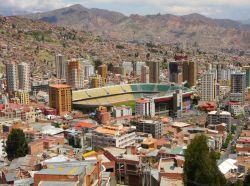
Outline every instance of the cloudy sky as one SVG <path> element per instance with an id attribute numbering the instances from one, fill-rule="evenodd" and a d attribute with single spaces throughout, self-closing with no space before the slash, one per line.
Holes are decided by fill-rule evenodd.
<path id="1" fill-rule="evenodd" d="M 10 14 L 18 14 L 34 12 L 39 12 L 46 11 L 67 6 L 74 4 L 81 4 L 86 7 L 91 8 L 99 8 L 112 10 L 121 12 L 127 15 L 134 14 L 142 14 L 140 15 L 161 13 L 163 14 L 167 13 L 179 15 L 183 15 L 193 13 L 199 13 L 210 17 L 217 18 L 227 18 L 239 20 L 245 20 L 250 19 L 250 0 L 0 0 L 0 13 L 5 15 Z"/>

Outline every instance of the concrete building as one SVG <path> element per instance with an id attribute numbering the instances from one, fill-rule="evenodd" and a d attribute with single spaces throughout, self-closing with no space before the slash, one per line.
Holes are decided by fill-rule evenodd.
<path id="1" fill-rule="evenodd" d="M 205 72 L 201 78 L 199 90 L 201 101 L 215 102 L 217 98 L 216 93 L 216 80 L 214 74 L 211 72 Z"/>
<path id="2" fill-rule="evenodd" d="M 62 115 L 66 112 L 71 112 L 72 108 L 72 98 L 71 87 L 67 85 L 61 84 L 56 84 L 54 85 L 50 85 L 49 88 L 49 101 L 50 107 L 51 107 L 57 110 L 58 115 Z"/>
<path id="3" fill-rule="evenodd" d="M 182 90 L 177 90 L 173 95 L 173 113 L 174 111 L 173 115 L 176 117 L 181 117 L 182 115 L 183 110 L 182 108 L 182 104 L 183 100 L 182 102 L 183 99 L 182 94 Z"/>
<path id="4" fill-rule="evenodd" d="M 80 89 L 84 87 L 84 72 L 82 68 L 81 70 L 80 61 L 78 60 L 72 59 L 74 60 L 72 60 L 68 63 L 67 78 L 67 84 L 71 86 L 73 90 L 74 89 Z"/>
<path id="5" fill-rule="evenodd" d="M 228 109 L 231 114 L 235 117 L 239 116 L 240 115 L 244 115 L 244 106 L 242 106 L 240 102 L 229 102 L 229 109 Z"/>
<path id="6" fill-rule="evenodd" d="M 212 111 L 208 113 L 206 121 L 208 127 L 212 129 L 214 129 L 216 125 L 218 125 L 222 123 L 225 123 L 227 126 L 227 128 L 230 132 L 231 126 L 231 113 L 226 111 L 216 110 L 218 111 Z"/>
<path id="7" fill-rule="evenodd" d="M 124 61 L 122 65 L 124 69 L 125 73 L 125 74 L 130 75 L 133 71 L 133 63 L 131 62 L 126 62 Z"/>
<path id="8" fill-rule="evenodd" d="M 55 60 L 56 70 L 56 74 L 57 78 L 62 79 L 66 79 L 67 71 L 67 64 L 68 62 L 64 60 L 64 56 L 60 54 L 58 54 L 57 56 L 56 54 Z"/>
<path id="9" fill-rule="evenodd" d="M 230 86 L 231 74 L 232 72 L 233 74 L 234 70 L 225 68 L 226 69 L 221 69 L 220 73 L 219 71 L 220 75 L 220 80 L 218 80 L 219 84 L 222 86 Z"/>
<path id="10" fill-rule="evenodd" d="M 85 79 L 89 79 L 90 76 L 94 75 L 94 66 L 89 64 L 88 64 L 84 66 L 84 68 L 85 76 L 84 74 Z"/>
<path id="11" fill-rule="evenodd" d="M 19 98 L 20 102 L 20 104 L 23 104 L 28 105 L 30 103 L 29 96 L 29 92 L 28 92 L 24 90 L 19 90 L 17 91 L 16 92 L 16 97 Z"/>
<path id="12" fill-rule="evenodd" d="M 57 186 L 62 185 L 75 186 L 79 185 L 79 186 L 102 185 L 106 185 L 111 184 L 105 182 L 101 179 L 102 175 L 101 170 L 101 163 L 94 160 L 90 161 L 73 161 L 71 162 L 59 157 L 60 158 L 57 158 L 59 162 L 52 162 L 46 163 L 44 167 L 46 167 L 39 171 L 37 171 L 34 175 L 34 186 Z"/>
<path id="13" fill-rule="evenodd" d="M 108 70 L 107 65 L 103 64 L 103 65 L 98 66 L 98 73 L 106 82 L 107 74 Z"/>
<path id="14" fill-rule="evenodd" d="M 141 83 L 149 83 L 150 79 L 149 78 L 150 76 L 150 72 L 149 67 L 144 65 L 145 66 L 141 66 Z"/>
<path id="15" fill-rule="evenodd" d="M 123 148 L 134 145 L 135 143 L 135 136 L 136 138 L 135 130 L 136 129 L 127 127 L 119 126 L 103 126 L 95 129 L 92 134 L 93 134 L 92 139 L 93 146 L 98 148 L 105 147 L 110 147 L 108 146 L 114 147 Z"/>
<path id="16" fill-rule="evenodd" d="M 145 133 L 152 134 L 153 137 L 159 139 L 163 134 L 164 130 L 163 126 L 164 127 L 162 122 L 157 120 L 138 120 L 140 121 L 135 121 L 134 123 L 136 127 L 136 131 Z"/>
<path id="17" fill-rule="evenodd" d="M 243 70 L 245 71 L 246 75 L 246 87 L 250 87 L 250 66 L 243 66 Z"/>
<path id="18" fill-rule="evenodd" d="M 6 68 L 7 84 L 7 91 L 10 92 L 15 92 L 18 88 L 19 83 L 18 80 L 18 72 L 16 63 L 12 62 L 7 64 L 6 63 Z"/>
<path id="19" fill-rule="evenodd" d="M 96 109 L 96 115 L 97 119 L 99 122 L 100 123 L 106 125 L 110 123 L 111 118 L 111 114 L 112 113 L 108 112 L 107 107 L 100 106 L 100 107 Z"/>
<path id="20" fill-rule="evenodd" d="M 183 81 L 186 81 L 189 85 L 191 87 L 196 85 L 197 77 L 197 66 L 196 62 L 192 62 L 192 61 L 190 62 L 186 61 L 184 62 L 183 63 Z"/>
<path id="21" fill-rule="evenodd" d="M 135 110 L 135 115 L 145 116 L 149 116 L 151 117 L 155 116 L 155 105 L 154 100 L 146 99 L 141 99 L 136 101 Z"/>
<path id="22" fill-rule="evenodd" d="M 183 82 L 183 62 L 179 61 L 172 61 L 170 62 L 169 63 L 169 69 L 168 67 L 169 73 L 169 82 L 173 83 L 180 84 Z"/>
<path id="23" fill-rule="evenodd" d="M 235 72 L 231 74 L 231 86 L 230 101 L 241 102 L 241 104 L 244 104 L 245 100 L 246 83 L 246 73 L 244 72 Z"/>
<path id="24" fill-rule="evenodd" d="M 101 75 L 97 75 L 93 77 L 92 76 L 91 82 L 91 86 L 92 88 L 96 88 L 103 87 L 105 84 L 105 79 L 100 76 Z"/>
<path id="25" fill-rule="evenodd" d="M 150 72 L 150 76 L 149 80 L 150 78 L 150 83 L 159 83 L 160 69 L 160 63 L 158 62 L 147 62 L 147 66 L 149 67 Z"/>
<path id="26" fill-rule="evenodd" d="M 18 64 L 18 75 L 19 85 L 19 89 L 26 91 L 30 91 L 30 69 L 29 64 L 25 63 L 22 63 Z"/>
<path id="27" fill-rule="evenodd" d="M 128 106 L 123 106 L 125 105 L 118 107 L 114 107 L 113 110 L 113 116 L 116 118 L 127 116 L 132 116 L 132 108 Z"/>
<path id="28" fill-rule="evenodd" d="M 144 62 L 135 62 L 134 65 L 134 71 L 136 75 L 140 76 L 142 72 L 142 66 L 145 66 L 147 64 Z"/>

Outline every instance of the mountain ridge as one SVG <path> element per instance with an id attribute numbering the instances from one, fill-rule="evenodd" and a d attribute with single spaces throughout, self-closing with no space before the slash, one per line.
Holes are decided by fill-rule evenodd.
<path id="1" fill-rule="evenodd" d="M 244 48 L 250 47 L 249 40 L 250 42 L 250 26 L 237 21 L 226 19 L 214 19 L 195 13 L 187 15 L 179 16 L 168 14 L 144 15 L 133 14 L 129 16 L 124 15 L 118 12 L 95 8 L 89 9 L 82 6 L 82 5 L 77 4 L 72 6 L 43 13 L 27 15 L 25 17 L 32 19 L 45 21 L 50 23 L 73 28 L 77 30 L 84 30 L 92 32 L 99 35 L 120 40 L 142 42 L 162 42 L 166 43 L 178 41 L 179 42 L 184 42 L 193 43 L 197 42 L 204 48 L 212 47 L 225 48 L 229 47 Z"/>

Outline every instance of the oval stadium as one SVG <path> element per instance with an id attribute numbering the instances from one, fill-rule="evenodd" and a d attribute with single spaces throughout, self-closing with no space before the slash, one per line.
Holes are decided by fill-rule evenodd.
<path id="1" fill-rule="evenodd" d="M 171 112 L 174 108 L 177 100 L 174 99 L 174 95 L 177 90 L 182 90 L 182 109 L 190 109 L 191 103 L 191 99 L 193 92 L 190 88 L 175 86 L 167 84 L 156 84 L 150 83 L 148 84 L 135 84 L 117 85 L 98 88 L 77 90 L 72 92 L 72 100 L 74 109 L 78 109 L 86 113 L 94 112 L 93 111 L 100 106 L 104 106 L 108 107 L 124 105 L 130 106 L 133 108 L 136 100 L 143 98 L 149 98 L 154 100 L 156 109 L 156 113 L 159 114 L 167 113 L 171 114 Z"/>

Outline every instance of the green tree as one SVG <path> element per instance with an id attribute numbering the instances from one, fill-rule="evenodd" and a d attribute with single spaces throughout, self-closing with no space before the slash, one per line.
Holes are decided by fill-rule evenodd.
<path id="1" fill-rule="evenodd" d="M 108 66 L 108 71 L 113 72 L 114 68 L 112 63 L 109 63 Z"/>
<path id="2" fill-rule="evenodd" d="M 99 59 L 98 59 L 94 61 L 95 70 L 97 70 L 98 66 L 102 65 L 102 61 Z"/>
<path id="3" fill-rule="evenodd" d="M 7 156 L 9 160 L 12 160 L 19 157 L 23 157 L 28 154 L 29 151 L 27 142 L 25 138 L 25 135 L 21 129 L 13 129 L 8 136 L 8 138 L 6 142 L 6 150 Z"/>
<path id="4" fill-rule="evenodd" d="M 184 175 L 184 182 L 186 186 L 200 185 L 205 184 L 203 185 L 216 186 L 221 186 L 226 184 L 226 180 L 222 174 L 219 170 L 216 164 L 216 156 L 214 152 L 209 150 L 209 148 L 207 144 L 207 140 L 206 136 L 202 135 L 196 137 L 195 138 L 188 147 L 186 151 L 185 152 Z"/>
<path id="5" fill-rule="evenodd" d="M 249 171 L 244 180 L 244 182 L 243 186 L 250 186 L 250 171 Z"/>

